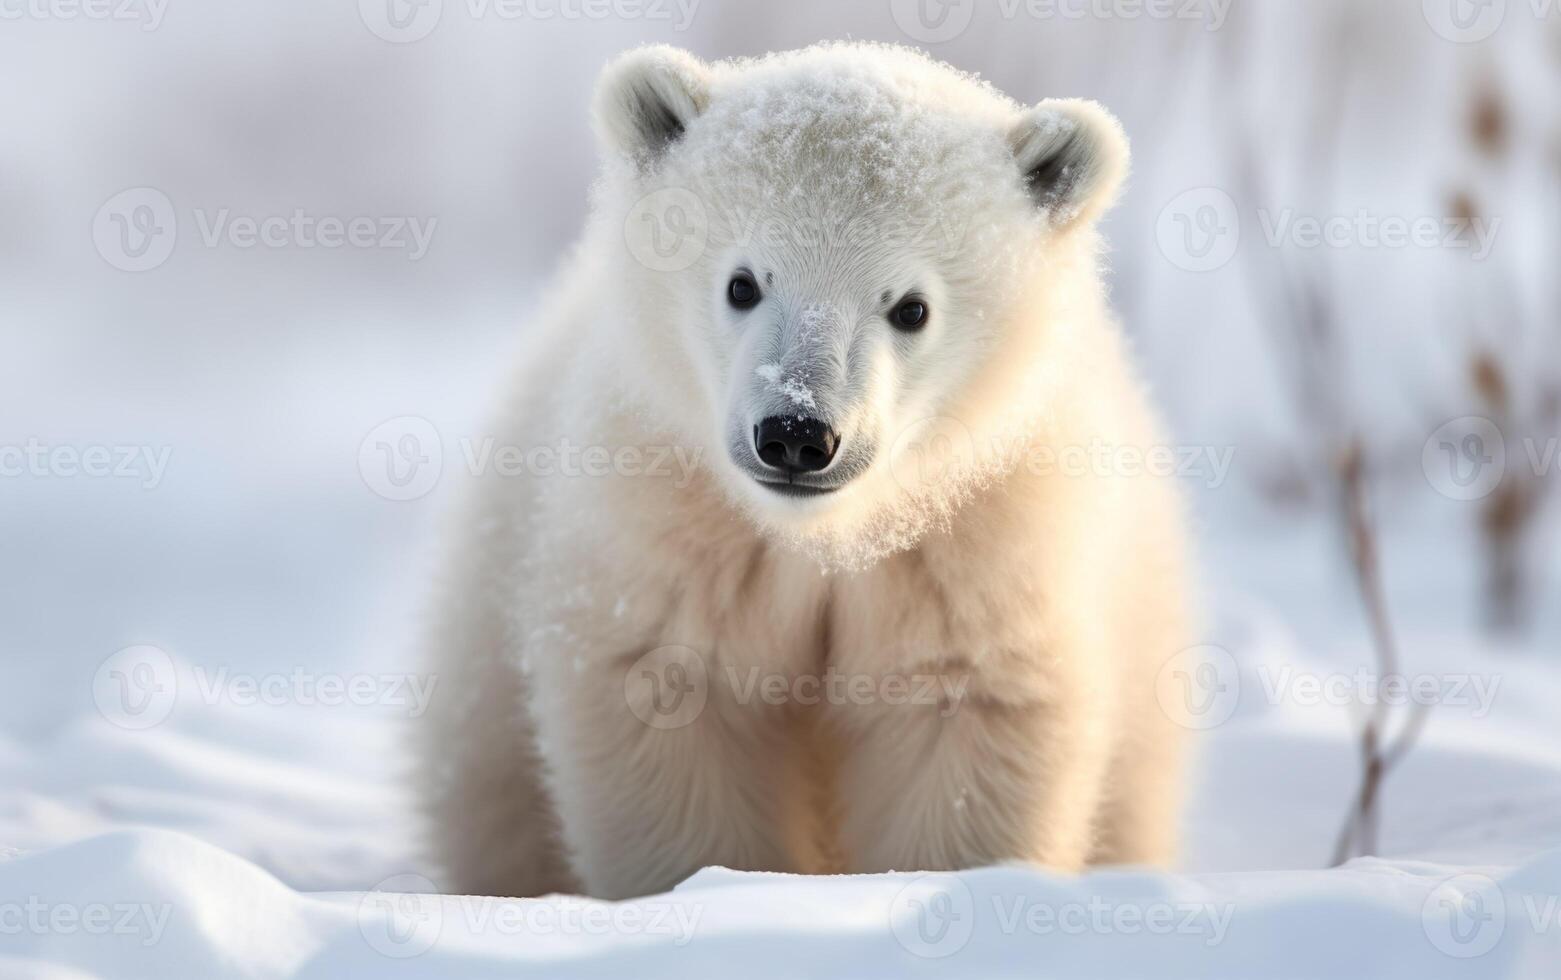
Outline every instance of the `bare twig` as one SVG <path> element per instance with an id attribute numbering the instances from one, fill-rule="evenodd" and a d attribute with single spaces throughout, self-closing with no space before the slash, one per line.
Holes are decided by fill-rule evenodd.
<path id="1" fill-rule="evenodd" d="M 1370 625 L 1379 679 L 1399 675 L 1399 653 L 1386 602 L 1374 527 L 1369 511 L 1366 470 L 1361 444 L 1357 439 L 1351 443 L 1338 467 L 1342 510 L 1344 514 L 1356 584 Z M 1384 732 L 1390 720 L 1390 707 L 1379 691 L 1361 733 L 1362 776 L 1350 810 L 1335 846 L 1333 865 L 1340 865 L 1357 853 L 1376 853 L 1380 823 L 1379 805 L 1381 788 L 1387 775 L 1402 761 L 1417 740 L 1429 713 L 1426 705 L 1417 705 L 1397 736 L 1389 742 Z"/>

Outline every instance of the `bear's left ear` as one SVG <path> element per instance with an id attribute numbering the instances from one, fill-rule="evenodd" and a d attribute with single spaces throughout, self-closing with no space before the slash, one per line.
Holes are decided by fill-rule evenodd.
<path id="1" fill-rule="evenodd" d="M 628 156 L 641 165 L 652 164 L 682 137 L 688 124 L 704 110 L 708 103 L 709 68 L 685 50 L 665 45 L 652 45 L 633 50 L 618 57 L 604 69 L 597 84 L 594 112 L 597 133 L 606 150 Z"/>
<path id="2" fill-rule="evenodd" d="M 1127 173 L 1129 154 L 1127 139 L 1118 121 L 1098 103 L 1085 100 L 1047 100 L 1026 111 L 1007 137 L 1022 179 L 1036 205 L 1045 212 L 1053 225 L 1059 228 L 1091 223 L 1113 204 Z"/>

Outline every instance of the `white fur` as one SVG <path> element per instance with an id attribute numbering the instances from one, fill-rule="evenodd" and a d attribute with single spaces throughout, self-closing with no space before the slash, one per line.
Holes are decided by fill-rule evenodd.
<path id="1" fill-rule="evenodd" d="M 1052 471 L 1034 451 L 1062 447 L 1153 447 L 1159 432 L 1104 301 L 1094 220 L 1115 196 L 1126 169 L 1126 142 L 1112 118 L 1092 103 L 1045 103 L 1027 111 L 984 84 L 905 48 L 833 44 L 753 61 L 706 65 L 668 48 L 631 51 L 605 72 L 596 112 L 608 159 L 590 226 L 511 384 L 496 434 L 503 445 L 678 448 L 702 461 L 695 474 L 486 478 L 466 516 L 433 638 L 441 681 L 422 741 L 431 839 L 455 890 L 516 895 L 575 890 L 610 899 L 664 890 L 702 865 L 813 872 L 951 869 L 1017 858 L 1071 871 L 1092 862 L 1167 862 L 1173 854 L 1180 774 L 1178 729 L 1155 701 L 1156 670 L 1189 642 L 1180 508 L 1173 487 L 1154 477 Z M 838 465 L 857 468 L 839 492 L 798 501 L 758 485 L 738 457 L 755 413 L 788 409 L 828 417 L 843 435 Z M 681 728 L 642 723 L 632 668 L 648 650 L 687 648 L 705 669 L 706 707 Z M 631 220 L 637 200 L 670 187 L 701 201 L 708 243 L 691 267 L 661 272 L 635 261 L 654 222 Z M 736 682 L 753 671 L 786 679 L 937 677 L 937 703 L 890 704 L 888 697 L 760 704 Z M 1087 140 L 1061 195 L 1026 187 L 1021 175 L 1077 127 Z M 774 273 L 760 308 L 737 315 L 723 298 L 737 264 Z M 934 312 L 919 334 L 890 328 L 880 300 L 913 289 Z M 662 146 L 640 94 L 668 100 L 686 132 Z M 940 434 L 957 462 L 928 478 L 914 464 Z"/>

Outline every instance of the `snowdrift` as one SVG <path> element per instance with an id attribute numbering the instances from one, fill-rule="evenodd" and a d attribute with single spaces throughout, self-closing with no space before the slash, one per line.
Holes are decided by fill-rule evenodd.
<path id="1" fill-rule="evenodd" d="M 0 864 L 0 973 L 19 976 L 572 977 L 854 977 L 1368 977 L 1377 978 L 1554 977 L 1561 968 L 1561 852 L 1551 852 L 1515 869 L 1462 870 L 1415 862 L 1359 861 L 1338 870 L 1174 876 L 1118 870 L 1065 879 L 1023 867 L 1000 867 L 955 874 L 904 874 L 819 878 L 705 869 L 668 894 L 617 904 L 559 896 L 530 900 L 479 899 L 400 892 L 421 883 L 414 875 L 390 879 L 380 891 L 299 894 L 247 861 L 184 834 L 149 830 L 115 832 Z"/>

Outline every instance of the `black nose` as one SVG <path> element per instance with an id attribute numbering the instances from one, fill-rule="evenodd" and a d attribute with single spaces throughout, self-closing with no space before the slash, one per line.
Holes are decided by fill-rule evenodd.
<path id="1" fill-rule="evenodd" d="M 828 424 L 816 419 L 793 416 L 772 416 L 762 420 L 754 429 L 755 447 L 760 459 L 769 466 L 789 474 L 815 472 L 826 468 L 833 458 L 839 443 L 839 436 Z"/>

